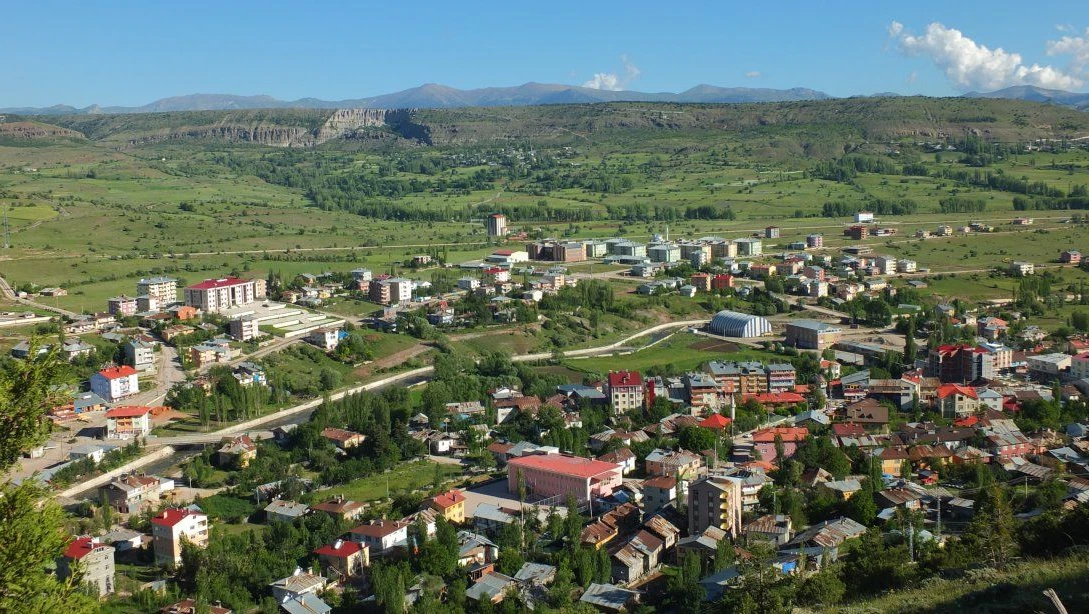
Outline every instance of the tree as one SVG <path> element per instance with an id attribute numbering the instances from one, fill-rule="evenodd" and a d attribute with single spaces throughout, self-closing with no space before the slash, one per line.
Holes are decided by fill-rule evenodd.
<path id="1" fill-rule="evenodd" d="M 798 592 L 798 598 L 801 603 L 811 605 L 834 606 L 842 600 L 846 592 L 846 586 L 833 570 L 823 569 L 817 573 L 804 578 L 800 584 Z"/>
<path id="2" fill-rule="evenodd" d="M 1011 506 L 1004 490 L 1000 484 L 992 484 L 980 491 L 975 507 L 975 513 L 969 526 L 968 537 L 979 556 L 996 569 L 1003 570 L 1009 565 L 1016 553 L 1017 545 L 1015 537 L 1016 527 Z"/>
<path id="3" fill-rule="evenodd" d="M 701 561 L 698 554 L 689 551 L 682 560 L 677 573 L 669 578 L 667 585 L 668 595 L 668 602 L 671 610 L 681 612 L 698 612 L 705 597 L 705 591 L 699 583 L 701 576 Z"/>
<path id="4" fill-rule="evenodd" d="M 872 525 L 875 519 L 878 511 L 874 498 L 874 485 L 870 478 L 865 478 L 862 482 L 860 491 L 854 494 L 847 502 L 845 506 L 845 512 L 849 517 L 863 525 L 868 526 Z"/>
<path id="5" fill-rule="evenodd" d="M 97 611 L 97 604 L 77 587 L 75 577 L 64 583 L 43 572 L 62 552 L 69 540 L 63 530 L 64 514 L 48 494 L 30 479 L 18 485 L 7 482 L 0 484 L 0 562 L 0 612 L 47 612 L 62 611 L 75 614 Z M 52 387 L 62 382 L 61 367 L 56 348 L 38 358 L 6 363 L 0 374 L 0 471 L 6 471 L 23 451 L 40 444 L 46 436 L 47 421 L 43 419 L 45 409 L 50 405 Z M 35 338 L 31 340 L 30 357 L 35 355 L 41 341 Z"/>
<path id="6" fill-rule="evenodd" d="M 908 319 L 908 326 L 905 335 L 905 346 L 903 354 L 904 364 L 910 367 L 913 365 L 917 356 L 918 348 L 914 337 L 915 333 L 915 320 L 913 317 Z"/>

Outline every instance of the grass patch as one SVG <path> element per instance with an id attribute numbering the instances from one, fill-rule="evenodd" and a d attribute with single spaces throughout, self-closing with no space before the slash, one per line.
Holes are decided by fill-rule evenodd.
<path id="1" fill-rule="evenodd" d="M 441 467 L 444 477 L 448 478 L 461 475 L 463 471 L 461 467 L 455 465 L 441 464 L 429 461 L 406 462 L 385 473 L 360 478 L 319 493 L 319 498 L 328 499 L 336 495 L 343 495 L 346 499 L 364 502 L 380 500 L 387 496 L 387 489 L 390 496 L 405 492 L 432 487 L 436 466 Z"/>

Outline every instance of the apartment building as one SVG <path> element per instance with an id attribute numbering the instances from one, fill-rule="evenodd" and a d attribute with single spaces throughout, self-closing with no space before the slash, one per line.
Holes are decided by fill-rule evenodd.
<path id="1" fill-rule="evenodd" d="M 266 295 L 265 288 L 266 282 L 262 279 L 244 279 L 232 277 L 209 279 L 184 289 L 184 300 L 186 305 L 199 309 L 207 313 L 216 313 L 228 310 L 235 307 L 251 304 L 264 299 Z"/>
<path id="2" fill-rule="evenodd" d="M 157 565 L 175 566 L 181 563 L 182 541 L 187 541 L 202 549 L 207 546 L 209 533 L 208 518 L 206 514 L 189 508 L 169 508 L 151 519 L 154 556 Z"/>
<path id="3" fill-rule="evenodd" d="M 157 299 L 161 305 L 168 305 L 177 301 L 177 279 L 160 276 L 143 279 L 137 281 L 136 294 L 140 296 L 147 296 Z"/>

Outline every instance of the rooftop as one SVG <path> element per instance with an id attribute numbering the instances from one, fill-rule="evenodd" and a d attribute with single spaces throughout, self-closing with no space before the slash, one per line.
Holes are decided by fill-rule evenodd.
<path id="1" fill-rule="evenodd" d="M 530 468 L 589 479 L 605 473 L 620 470 L 620 465 L 580 457 L 552 454 L 546 455 L 532 455 L 512 459 L 508 462 L 508 466 Z"/>

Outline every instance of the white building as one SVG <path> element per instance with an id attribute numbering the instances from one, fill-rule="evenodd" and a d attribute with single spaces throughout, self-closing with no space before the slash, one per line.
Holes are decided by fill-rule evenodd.
<path id="1" fill-rule="evenodd" d="M 917 265 L 916 261 L 908 259 L 902 259 L 897 261 L 896 266 L 896 271 L 900 273 L 914 273 L 917 269 Z"/>
<path id="2" fill-rule="evenodd" d="M 1070 371 L 1071 376 L 1076 379 L 1084 379 L 1089 378 L 1089 352 L 1083 352 L 1071 358 Z"/>
<path id="3" fill-rule="evenodd" d="M 865 212 L 861 211 L 855 214 L 855 223 L 872 223 L 874 220 L 874 214 L 871 212 Z"/>
<path id="4" fill-rule="evenodd" d="M 1071 367 L 1072 361 L 1072 356 L 1061 353 L 1044 354 L 1032 356 L 1028 356 L 1027 361 L 1029 370 L 1040 374 L 1053 375 L 1057 375 L 1062 371 Z"/>
<path id="5" fill-rule="evenodd" d="M 873 258 L 874 266 L 883 274 L 892 274 L 896 272 L 897 262 L 895 258 L 890 256 L 880 255 Z"/>
<path id="6" fill-rule="evenodd" d="M 734 240 L 734 243 L 737 247 L 737 255 L 742 256 L 757 256 L 762 255 L 762 242 L 760 239 L 750 238 L 742 238 Z"/>
<path id="7" fill-rule="evenodd" d="M 183 539 L 203 549 L 208 543 L 208 517 L 204 513 L 187 508 L 169 508 L 152 518 L 153 547 L 156 565 L 176 566 L 181 563 L 181 556 Z"/>
<path id="8" fill-rule="evenodd" d="M 135 368 L 126 365 L 117 367 L 107 368 L 90 376 L 90 383 L 91 391 L 106 400 L 112 402 L 137 394 L 139 390 L 138 373 Z"/>
<path id="9" fill-rule="evenodd" d="M 457 287 L 461 290 L 472 291 L 476 289 L 480 286 L 480 280 L 472 277 L 463 277 L 457 280 Z"/>
<path id="10" fill-rule="evenodd" d="M 310 343 L 327 352 L 335 350 L 339 343 L 341 329 L 337 327 L 322 327 L 312 331 L 307 335 L 306 340 Z"/>
<path id="11" fill-rule="evenodd" d="M 242 316 L 244 317 L 234 319 L 230 321 L 229 326 L 230 335 L 235 339 L 241 341 L 247 341 L 256 338 L 261 334 L 259 328 L 259 323 L 257 319 L 251 316 Z"/>
<path id="12" fill-rule="evenodd" d="M 409 523 L 399 521 L 379 520 L 353 528 L 350 532 L 351 540 L 368 546 L 371 552 L 380 552 L 389 550 L 396 544 L 401 541 L 407 540 Z"/>
<path id="13" fill-rule="evenodd" d="M 137 283 L 137 295 L 145 295 L 157 299 L 161 305 L 168 305 L 177 301 L 177 280 L 173 278 L 159 276 L 145 279 L 140 279 Z"/>
<path id="14" fill-rule="evenodd" d="M 1030 262 L 1020 261 L 1016 261 L 1010 264 L 1009 270 L 1012 275 L 1021 276 L 1034 275 L 1034 264 Z"/>
<path id="15" fill-rule="evenodd" d="M 154 353 L 155 345 L 153 343 L 139 339 L 130 339 L 124 346 L 126 358 L 137 371 L 142 372 L 156 372 L 156 362 Z"/>
<path id="16" fill-rule="evenodd" d="M 105 415 L 106 421 L 106 438 L 111 439 L 131 439 L 147 437 L 151 430 L 150 413 L 152 408 L 145 406 L 121 406 L 108 410 Z"/>
<path id="17" fill-rule="evenodd" d="M 224 311 L 234 307 L 251 304 L 265 298 L 265 281 L 261 279 L 244 279 L 229 277 L 228 278 L 210 279 L 186 288 L 184 292 L 185 304 L 209 313 L 214 313 Z"/>

